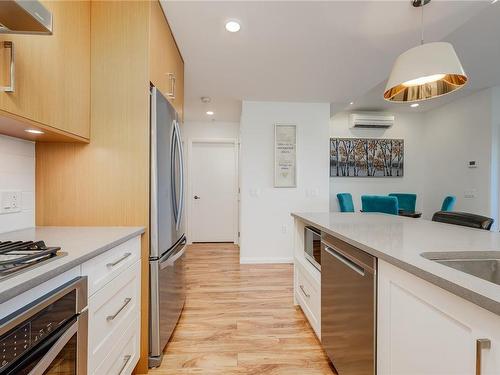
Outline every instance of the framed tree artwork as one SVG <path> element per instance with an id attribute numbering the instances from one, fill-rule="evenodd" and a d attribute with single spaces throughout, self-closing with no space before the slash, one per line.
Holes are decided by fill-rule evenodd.
<path id="1" fill-rule="evenodd" d="M 378 139 L 356 138 L 330 138 L 330 177 L 403 177 L 404 173 L 404 139 Z"/>

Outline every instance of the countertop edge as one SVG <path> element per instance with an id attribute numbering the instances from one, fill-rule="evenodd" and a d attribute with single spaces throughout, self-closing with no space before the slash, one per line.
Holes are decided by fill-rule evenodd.
<path id="1" fill-rule="evenodd" d="M 342 235 L 329 228 L 327 228 L 296 213 L 291 213 L 291 216 L 302 221 L 307 224 L 315 227 L 352 245 L 366 252 L 422 279 L 472 303 L 489 311 L 500 316 L 500 303 L 487 297 L 441 277 L 413 265 L 390 256 L 386 254 Z"/>
<path id="2" fill-rule="evenodd" d="M 145 233 L 145 228 L 142 227 L 135 230 L 127 235 L 89 252 L 77 258 L 67 262 L 42 274 L 36 276 L 7 290 L 0 293 L 0 304 L 6 302 L 14 297 L 31 289 L 36 286 L 41 284 L 97 256 L 129 240 Z"/>

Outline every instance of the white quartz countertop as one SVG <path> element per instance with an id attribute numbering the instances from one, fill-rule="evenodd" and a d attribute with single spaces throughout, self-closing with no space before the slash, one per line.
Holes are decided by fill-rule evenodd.
<path id="1" fill-rule="evenodd" d="M 417 219 L 376 213 L 346 213 L 325 212 L 321 213 L 295 213 L 291 215 L 306 223 L 347 242 L 376 257 L 394 265 L 474 303 L 500 316 L 500 286 L 493 283 L 424 258 L 420 254 L 426 252 L 445 252 L 452 256 L 475 258 L 487 258 L 500 255 L 500 233 Z"/>
<path id="2" fill-rule="evenodd" d="M 24 241 L 37 240 L 43 240 L 48 247 L 61 247 L 60 252 L 66 253 L 66 255 L 54 258 L 40 265 L 0 280 L 0 304 L 15 296 L 72 268 L 126 241 L 143 233 L 145 229 L 141 227 L 34 227 L 0 234 L 0 241 L 13 241 L 20 240 Z"/>

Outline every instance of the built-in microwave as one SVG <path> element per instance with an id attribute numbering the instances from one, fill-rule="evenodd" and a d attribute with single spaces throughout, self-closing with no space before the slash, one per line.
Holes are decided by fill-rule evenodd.
<path id="1" fill-rule="evenodd" d="M 316 268 L 321 271 L 321 232 L 315 228 L 306 226 L 304 232 L 304 253 L 307 260 Z"/>

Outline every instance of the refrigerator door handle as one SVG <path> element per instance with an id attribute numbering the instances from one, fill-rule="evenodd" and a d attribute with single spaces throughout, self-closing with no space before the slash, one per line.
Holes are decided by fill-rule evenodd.
<path id="1" fill-rule="evenodd" d="M 153 86 L 151 89 L 151 105 L 150 109 L 151 123 L 151 134 L 150 132 L 151 140 L 151 178 L 150 182 L 151 186 L 151 196 L 150 223 L 151 221 L 150 230 L 151 241 L 150 246 L 150 256 L 159 256 L 158 245 L 158 214 L 157 210 L 158 202 L 157 179 L 157 172 L 158 168 L 157 161 L 157 89 Z"/>
<path id="2" fill-rule="evenodd" d="M 180 129 L 177 121 L 175 121 L 175 125 L 177 142 L 177 147 L 179 155 L 179 172 L 180 176 L 179 195 L 180 195 L 178 208 L 177 217 L 176 229 L 179 230 L 181 224 L 184 202 L 184 170 L 183 149 L 182 142 L 180 134 Z"/>
<path id="3" fill-rule="evenodd" d="M 170 147 L 171 151 L 171 159 L 170 157 L 171 164 L 170 168 L 171 174 L 171 195 L 173 210 L 174 218 L 176 226 L 177 227 L 178 218 L 178 214 L 176 186 L 175 166 L 176 150 L 177 145 L 176 144 L 177 140 L 176 133 L 175 120 L 172 122 L 171 141 Z"/>

